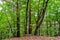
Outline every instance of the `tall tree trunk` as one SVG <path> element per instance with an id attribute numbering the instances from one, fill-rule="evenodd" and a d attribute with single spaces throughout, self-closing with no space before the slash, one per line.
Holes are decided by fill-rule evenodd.
<path id="1" fill-rule="evenodd" d="M 31 23 L 31 3 L 29 1 L 29 33 L 30 35 L 32 30 Z"/>
<path id="2" fill-rule="evenodd" d="M 26 10 L 26 23 L 25 30 L 25 34 L 27 34 L 27 30 L 28 22 L 28 8 L 29 0 L 27 0 L 27 3 L 26 7 L 27 5 Z"/>
<path id="3" fill-rule="evenodd" d="M 41 15 L 40 17 L 40 9 L 39 8 L 40 0 L 38 2 L 38 7 L 37 18 L 36 24 L 37 24 L 39 19 L 40 19 Z M 39 27 L 38 34 L 39 36 L 40 34 L 40 29 Z"/>
<path id="4" fill-rule="evenodd" d="M 32 31 L 31 24 L 31 7 L 30 0 L 27 0 L 27 4 L 26 11 L 26 23 L 25 34 L 27 34 L 27 29 L 28 31 L 29 29 L 29 34 L 31 34 L 31 29 Z M 27 28 L 28 25 L 28 29 Z"/>
<path id="5" fill-rule="evenodd" d="M 45 13 L 48 3 L 49 0 L 46 1 L 44 0 L 43 6 L 41 11 L 42 15 L 40 19 L 39 19 L 37 24 L 36 27 L 34 34 L 35 35 L 37 35 L 38 27 L 39 29 L 41 24 L 42 24 L 44 17 Z M 44 6 L 44 4 L 45 4 L 45 5 Z"/>
<path id="6" fill-rule="evenodd" d="M 16 13 L 17 23 L 16 21 L 17 25 L 16 23 L 17 27 L 17 37 L 20 37 L 20 15 L 19 11 L 18 0 L 17 0 L 16 5 Z"/>

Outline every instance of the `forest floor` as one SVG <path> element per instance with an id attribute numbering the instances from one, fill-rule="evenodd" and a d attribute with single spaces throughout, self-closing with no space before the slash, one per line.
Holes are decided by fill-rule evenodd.
<path id="1" fill-rule="evenodd" d="M 10 38 L 5 40 L 60 40 L 60 37 L 59 36 L 55 37 L 51 37 L 41 36 L 34 36 L 28 35 L 30 36 L 18 37 L 20 38 L 15 37 L 17 38 Z"/>

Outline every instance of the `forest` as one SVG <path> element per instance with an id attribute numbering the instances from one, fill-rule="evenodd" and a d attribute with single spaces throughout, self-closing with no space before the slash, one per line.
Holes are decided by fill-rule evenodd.
<path id="1" fill-rule="evenodd" d="M 8 38 L 18 37 L 22 37 L 27 35 L 38 36 L 46 36 L 53 37 L 60 36 L 60 0 L 0 0 L 0 40 L 2 40 Z"/>

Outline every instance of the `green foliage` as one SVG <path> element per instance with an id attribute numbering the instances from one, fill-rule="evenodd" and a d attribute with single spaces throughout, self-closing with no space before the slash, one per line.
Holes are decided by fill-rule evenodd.
<path id="1" fill-rule="evenodd" d="M 10 33 L 10 27 L 8 26 L 11 24 L 12 27 L 11 27 L 13 30 L 14 33 L 15 31 L 15 35 L 17 30 L 16 29 L 16 4 L 15 6 L 16 2 L 17 1 L 9 1 L 11 0 L 4 2 L 1 4 L 0 3 L 0 8 L 2 8 L 0 11 L 0 33 L 1 31 L 0 35 L 1 35 L 0 37 L 5 38 L 9 36 L 9 37 L 13 37 L 13 35 L 14 34 Z M 48 6 L 46 12 L 44 20 L 45 21 L 41 24 L 45 25 L 41 27 L 40 30 L 40 32 L 41 30 L 40 35 L 46 35 L 47 36 L 46 30 L 47 32 L 48 30 L 48 36 L 52 36 L 56 35 L 58 30 L 59 26 L 50 26 L 52 27 L 49 26 L 47 30 L 47 26 L 46 24 L 47 20 L 49 22 L 57 21 L 59 24 L 60 20 L 60 0 L 49 0 Z M 32 36 L 34 33 L 36 25 L 37 15 L 38 9 L 41 9 L 42 8 L 43 0 L 38 1 L 40 0 L 32 0 L 30 1 L 32 6 L 31 9 L 33 10 L 31 11 L 32 15 L 31 17 L 33 18 L 31 19 L 32 25 Z M 20 17 L 20 21 L 21 25 L 20 23 L 21 28 L 20 26 L 20 33 L 22 37 L 24 35 L 25 27 L 25 19 L 26 15 L 25 17 L 26 13 L 26 0 L 18 0 L 19 2 L 19 7 Z M 38 8 L 38 4 L 39 2 L 39 6 Z M 2 33 L 3 34 L 1 34 L 1 33 Z M 9 23 L 10 23 L 10 24 L 9 24 Z"/>

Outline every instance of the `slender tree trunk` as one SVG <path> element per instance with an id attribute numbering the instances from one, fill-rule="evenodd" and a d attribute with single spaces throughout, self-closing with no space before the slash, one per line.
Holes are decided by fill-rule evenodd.
<path id="1" fill-rule="evenodd" d="M 32 30 L 31 23 L 31 3 L 29 1 L 29 33 L 30 35 Z"/>
<path id="2" fill-rule="evenodd" d="M 25 34 L 27 34 L 27 29 L 28 31 L 29 29 L 29 33 L 30 35 L 32 30 L 31 25 L 31 7 L 30 0 L 27 0 L 27 4 L 26 11 L 26 26 L 29 26 L 28 27 L 28 30 L 27 27 L 25 28 Z"/>
<path id="3" fill-rule="evenodd" d="M 37 24 L 39 19 L 41 18 L 40 14 L 39 3 L 40 5 L 40 0 L 38 2 L 38 8 L 37 17 L 36 26 Z M 40 29 L 39 27 L 38 34 L 36 35 L 40 35 Z"/>
<path id="4" fill-rule="evenodd" d="M 41 11 L 42 15 L 40 19 L 39 19 L 37 24 L 36 27 L 34 34 L 35 35 L 37 35 L 38 27 L 39 29 L 41 24 L 42 24 L 44 17 L 45 13 L 48 3 L 49 0 L 46 1 L 44 0 L 43 6 Z M 45 5 L 44 6 L 44 4 L 45 4 Z"/>
<path id="5" fill-rule="evenodd" d="M 27 0 L 27 4 L 26 7 L 27 5 L 26 10 L 26 23 L 25 30 L 25 34 L 27 34 L 27 32 L 28 28 L 27 30 L 28 24 L 28 10 L 29 0 Z"/>
<path id="6" fill-rule="evenodd" d="M 20 15 L 19 11 L 18 0 L 17 0 L 16 5 L 16 14 L 17 18 L 16 16 L 17 19 L 17 23 L 16 21 L 17 24 L 16 23 L 17 26 L 17 37 L 20 37 Z"/>

